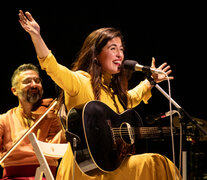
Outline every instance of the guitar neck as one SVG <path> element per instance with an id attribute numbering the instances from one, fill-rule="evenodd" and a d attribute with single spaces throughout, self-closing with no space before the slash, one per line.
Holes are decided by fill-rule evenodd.
<path id="1" fill-rule="evenodd" d="M 135 136 L 139 139 L 154 138 L 162 138 L 168 136 L 172 135 L 171 134 L 171 130 L 170 127 L 137 127 L 136 129 L 135 127 L 135 132 L 137 136 Z"/>

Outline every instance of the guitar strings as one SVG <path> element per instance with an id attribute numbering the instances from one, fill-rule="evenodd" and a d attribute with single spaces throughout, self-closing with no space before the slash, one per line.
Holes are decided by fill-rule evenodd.
<path id="1" fill-rule="evenodd" d="M 157 127 L 155 130 L 149 130 L 135 131 L 135 133 L 134 132 L 130 132 L 127 128 L 112 128 L 113 132 L 113 135 L 117 136 L 124 135 L 122 136 L 128 135 L 129 137 L 132 133 L 133 136 L 136 134 L 140 134 L 141 137 L 145 137 L 146 135 L 146 138 L 148 134 L 149 137 L 155 136 L 155 137 L 163 135 L 162 134 L 162 133 L 166 134 L 170 134 L 170 131 L 169 133 L 168 129 L 163 128 L 162 131 L 156 131 Z M 134 127 L 133 130 L 135 129 Z"/>

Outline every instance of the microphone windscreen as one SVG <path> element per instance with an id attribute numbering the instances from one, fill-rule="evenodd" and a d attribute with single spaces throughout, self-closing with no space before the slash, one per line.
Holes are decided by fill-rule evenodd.
<path id="1" fill-rule="evenodd" d="M 132 70 L 135 70 L 135 64 L 136 66 L 137 62 L 133 60 L 125 60 L 123 64 L 124 66 L 124 68 Z"/>

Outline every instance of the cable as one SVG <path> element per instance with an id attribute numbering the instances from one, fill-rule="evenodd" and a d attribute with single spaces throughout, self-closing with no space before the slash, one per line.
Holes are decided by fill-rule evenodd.
<path id="1" fill-rule="evenodd" d="M 165 75 L 167 77 L 168 87 L 169 101 L 170 118 L 170 127 L 171 135 L 172 149 L 173 160 L 175 172 L 175 179 L 176 177 L 176 173 L 175 158 L 175 154 L 174 141 L 173 126 L 172 110 L 172 108 L 171 95 L 171 91 L 170 80 L 166 72 Z"/>
<path id="2" fill-rule="evenodd" d="M 182 162 L 181 157 L 182 159 L 182 137 L 183 139 L 182 134 L 182 125 L 180 122 L 180 145 L 179 158 L 179 171 L 181 174 L 181 168 Z M 181 119 L 181 115 L 177 110 L 178 117 L 179 115 L 179 121 Z"/>
<path id="3" fill-rule="evenodd" d="M 171 98 L 171 91 L 169 79 L 168 75 L 165 73 L 166 76 L 168 81 L 168 88 L 169 94 L 164 91 L 158 84 L 155 84 L 155 87 L 169 100 L 170 116 L 171 131 L 172 143 L 173 159 L 173 161 L 175 169 L 175 174 L 176 176 L 176 172 L 175 159 L 174 144 L 173 128 L 172 125 L 173 124 L 172 121 L 172 103 L 178 110 L 182 108 Z"/>
<path id="4" fill-rule="evenodd" d="M 172 108 L 172 104 L 171 91 L 170 80 L 167 74 L 167 72 L 166 74 L 163 70 L 163 72 L 165 75 L 167 79 L 168 85 L 168 95 L 166 94 L 165 96 L 169 96 L 167 97 L 169 101 L 170 117 L 170 127 L 171 137 L 172 147 L 173 161 L 175 169 L 175 179 L 176 177 L 176 173 L 175 158 L 175 154 L 174 141 L 173 126 L 173 120 L 172 115 L 173 113 Z M 155 82 L 151 77 L 152 76 L 148 76 L 147 78 L 151 84 L 156 86 L 156 89 L 157 87 L 160 91 L 161 87 L 160 89 L 159 86 L 157 86 Z"/>

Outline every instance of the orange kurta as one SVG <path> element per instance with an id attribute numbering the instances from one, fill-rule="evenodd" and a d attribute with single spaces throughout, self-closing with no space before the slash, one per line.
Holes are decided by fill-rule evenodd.
<path id="1" fill-rule="evenodd" d="M 29 128 L 25 115 L 21 106 L 20 105 L 10 110 L 4 114 L 0 115 L 0 157 L 2 157 L 13 145 Z M 51 117 L 48 115 L 34 128 L 32 132 L 36 134 L 38 140 L 54 143 L 59 143 L 65 141 L 62 131 L 60 122 L 56 115 Z M 34 165 L 39 164 L 35 154 L 27 136 L 26 138 L 21 141 L 21 142 L 3 162 L 1 165 L 4 167 L 13 166 Z M 52 159 L 48 159 L 49 166 L 57 166 L 58 164 L 57 160 Z M 36 117 L 31 121 L 31 125 L 35 123 Z"/>

